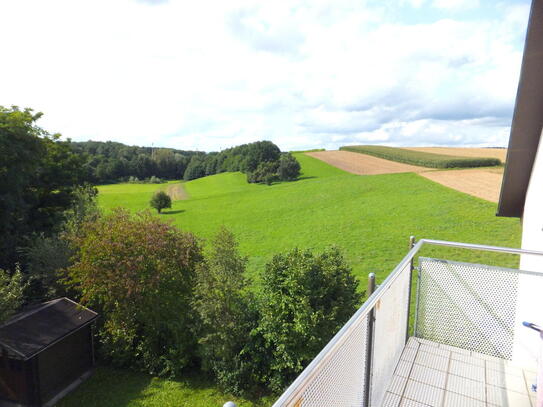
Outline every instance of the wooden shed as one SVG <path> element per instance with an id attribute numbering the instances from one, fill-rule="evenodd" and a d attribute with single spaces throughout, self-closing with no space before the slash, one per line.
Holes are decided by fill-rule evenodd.
<path id="1" fill-rule="evenodd" d="M 89 375 L 94 363 L 94 354 L 91 327 L 92 322 L 97 318 L 97 314 L 91 310 L 80 305 L 67 298 L 60 298 L 39 305 L 15 315 L 0 327 L 0 406 L 53 406 L 57 400 L 79 384 L 83 379 Z"/>

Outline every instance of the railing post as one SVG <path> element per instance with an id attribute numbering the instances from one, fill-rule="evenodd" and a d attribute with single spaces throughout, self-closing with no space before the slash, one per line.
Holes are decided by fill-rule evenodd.
<path id="1" fill-rule="evenodd" d="M 410 262 L 409 274 L 408 293 L 407 302 L 408 300 L 407 307 L 406 332 L 406 337 L 405 342 L 407 343 L 409 336 L 409 331 L 410 309 L 411 300 L 412 286 L 412 275 L 414 268 L 414 256 Z M 409 251 L 415 246 L 416 242 L 415 236 L 410 236 L 409 243 Z"/>
<path id="2" fill-rule="evenodd" d="M 373 350 L 374 326 L 375 316 L 373 307 L 368 314 L 367 345 L 366 350 L 366 354 L 365 383 L 364 407 L 370 407 L 371 391 L 371 386 Z M 368 281 L 367 296 L 368 298 L 372 295 L 375 290 L 375 274 L 371 272 L 368 276 Z"/>

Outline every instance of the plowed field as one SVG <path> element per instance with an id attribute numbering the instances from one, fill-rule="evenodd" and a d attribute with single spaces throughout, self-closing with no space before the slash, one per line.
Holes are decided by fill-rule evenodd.
<path id="1" fill-rule="evenodd" d="M 493 202 L 498 202 L 503 174 L 503 169 L 473 169 L 442 171 L 430 171 L 422 173 L 420 175 L 446 186 L 471 195 Z"/>
<path id="2" fill-rule="evenodd" d="M 318 152 L 310 152 L 306 154 L 348 172 L 359 175 L 373 175 L 394 173 L 415 172 L 427 171 L 427 168 L 400 163 L 379 158 L 368 155 L 346 151 L 322 151 Z"/>

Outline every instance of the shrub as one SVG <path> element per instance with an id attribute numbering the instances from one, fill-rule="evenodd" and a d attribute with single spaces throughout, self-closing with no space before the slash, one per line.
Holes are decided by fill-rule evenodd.
<path id="1" fill-rule="evenodd" d="M 258 328 L 263 336 L 271 358 L 269 377 L 269 385 L 273 391 L 280 391 L 294 379 L 350 317 L 355 312 L 362 296 L 356 292 L 357 283 L 339 250 L 335 248 L 331 248 L 316 256 L 311 252 L 296 249 L 285 255 L 276 255 L 266 266 L 265 272 L 262 276 L 263 285 L 260 306 L 261 320 Z"/>
<path id="2" fill-rule="evenodd" d="M 479 158 L 467 157 L 444 155 L 384 146 L 373 146 L 342 146 L 340 150 L 366 154 L 385 159 L 409 164 L 433 168 L 449 168 L 472 167 L 497 166 L 501 164 L 500 160 L 496 158 Z"/>
<path id="3" fill-rule="evenodd" d="M 23 302 L 23 293 L 24 287 L 22 275 L 17 264 L 15 271 L 12 275 L 7 271 L 0 269 L 0 324 L 8 319 L 13 314 L 16 312 Z"/>
<path id="4" fill-rule="evenodd" d="M 148 179 L 147 183 L 154 184 L 159 184 L 164 182 L 161 178 L 154 176 L 152 176 Z"/>
<path id="5" fill-rule="evenodd" d="M 31 303 L 40 302 L 66 295 L 66 291 L 63 285 L 59 280 L 58 272 L 63 269 L 69 267 L 72 254 L 67 242 L 58 236 L 53 236 L 49 237 L 42 235 L 38 235 L 32 242 L 26 251 L 25 259 L 27 264 L 25 268 L 25 275 L 26 287 L 24 293 L 26 302 Z"/>
<path id="6" fill-rule="evenodd" d="M 183 232 L 171 225 L 163 222 L 146 211 L 133 215 L 124 209 L 119 208 L 106 215 L 83 225 L 81 234 L 72 237 L 70 241 L 75 251 L 74 264 L 67 269 L 65 280 L 67 285 L 79 291 L 83 303 L 95 308 L 101 313 L 101 326 L 99 334 L 101 354 L 116 365 L 136 367 L 151 374 L 173 376 L 194 360 L 196 343 L 193 335 L 194 317 L 191 305 L 196 269 L 203 259 L 199 241 L 192 234 Z"/>
<path id="7" fill-rule="evenodd" d="M 245 290 L 248 285 L 244 275 L 248 259 L 239 255 L 237 248 L 237 243 L 232 233 L 222 226 L 213 240 L 212 249 L 207 257 L 207 261 L 198 270 L 194 301 L 194 306 L 200 318 L 200 322 L 197 332 L 199 340 L 199 350 L 203 369 L 213 373 L 219 385 L 232 393 L 239 394 L 252 387 L 252 373 L 254 365 L 249 358 L 251 354 L 242 352 L 247 348 L 249 334 L 256 325 L 256 318 L 255 313 L 250 311 L 250 300 Z"/>
<path id="8" fill-rule="evenodd" d="M 298 161 L 289 153 L 281 155 L 277 172 L 278 178 L 283 181 L 291 181 L 297 179 L 299 176 L 301 167 Z"/>
<path id="9" fill-rule="evenodd" d="M 151 199 L 150 204 L 151 207 L 157 210 L 158 213 L 161 213 L 161 210 L 167 208 L 171 208 L 171 200 L 170 196 L 163 191 L 157 191 L 159 192 L 155 193 Z"/>
<path id="10" fill-rule="evenodd" d="M 250 183 L 265 183 L 270 186 L 277 178 L 277 170 L 279 165 L 277 161 L 273 162 L 261 162 L 258 166 L 255 171 L 247 173 L 247 181 Z"/>
<path id="11" fill-rule="evenodd" d="M 59 233 L 51 236 L 40 234 L 34 237 L 25 252 L 26 266 L 24 270 L 24 278 L 26 282 L 25 295 L 25 302 L 39 302 L 65 295 L 72 296 L 59 281 L 58 272 L 71 264 L 70 259 L 73 254 L 69 247 L 66 237 L 70 235 L 78 235 L 84 222 L 96 219 L 100 213 L 96 200 L 97 189 L 89 185 L 75 187 L 73 194 L 71 206 L 63 214 L 64 220 L 61 225 Z"/>

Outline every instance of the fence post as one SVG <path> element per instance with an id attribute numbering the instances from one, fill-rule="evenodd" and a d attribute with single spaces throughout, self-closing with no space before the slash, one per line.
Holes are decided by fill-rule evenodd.
<path id="1" fill-rule="evenodd" d="M 365 364 L 366 362 L 365 375 L 365 386 L 364 403 L 364 407 L 370 407 L 371 391 L 371 386 L 373 349 L 374 327 L 375 318 L 374 313 L 374 309 L 371 309 L 368 315 L 367 343 L 366 352 L 366 357 Z M 375 273 L 369 273 L 368 278 L 367 299 L 371 296 L 375 290 Z"/>
<path id="2" fill-rule="evenodd" d="M 410 262 L 408 290 L 407 305 L 406 331 L 406 336 L 405 343 L 407 343 L 409 338 L 409 325 L 411 304 L 412 286 L 412 281 L 414 266 L 414 256 Z M 409 251 L 415 246 L 416 242 L 415 236 L 410 236 L 409 241 Z"/>

